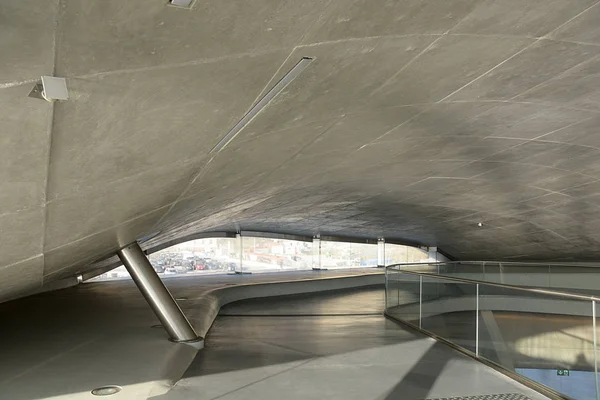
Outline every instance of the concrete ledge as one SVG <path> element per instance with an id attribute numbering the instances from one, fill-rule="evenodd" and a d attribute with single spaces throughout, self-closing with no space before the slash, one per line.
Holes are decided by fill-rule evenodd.
<path id="1" fill-rule="evenodd" d="M 222 306 L 236 301 L 257 298 L 321 292 L 369 286 L 384 285 L 384 275 L 381 273 L 325 278 L 307 278 L 300 280 L 281 281 L 262 283 L 239 284 L 211 289 L 203 293 L 198 297 L 180 304 L 184 312 L 200 336 L 205 337 L 217 316 Z"/>

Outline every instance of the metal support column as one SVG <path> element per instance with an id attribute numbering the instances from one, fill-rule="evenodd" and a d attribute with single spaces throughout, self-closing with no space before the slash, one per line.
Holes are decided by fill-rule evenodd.
<path id="1" fill-rule="evenodd" d="M 241 233 L 237 233 L 239 234 L 236 234 L 236 248 L 238 259 L 238 264 L 236 270 L 236 272 L 243 273 L 243 239 Z"/>
<path id="2" fill-rule="evenodd" d="M 177 342 L 192 342 L 200 339 L 181 310 L 139 246 L 137 241 L 117 251 L 117 254 L 146 300 L 168 333 L 172 341 Z"/>
<path id="3" fill-rule="evenodd" d="M 378 247 L 378 261 L 377 266 L 380 267 L 385 267 L 385 239 L 383 238 L 379 238 L 377 243 Z"/>
<path id="4" fill-rule="evenodd" d="M 312 269 L 315 270 L 320 270 L 322 269 L 321 264 L 321 242 L 320 237 L 316 236 L 313 237 L 312 248 Z"/>

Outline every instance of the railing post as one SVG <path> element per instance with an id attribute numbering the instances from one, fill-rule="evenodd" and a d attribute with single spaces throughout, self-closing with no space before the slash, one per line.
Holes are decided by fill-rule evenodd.
<path id="1" fill-rule="evenodd" d="M 481 280 L 485 281 L 486 280 L 485 277 L 486 274 L 485 269 L 485 263 L 486 265 L 485 261 L 483 261 L 482 266 L 483 279 Z"/>
<path id="2" fill-rule="evenodd" d="M 388 270 L 386 266 L 384 269 L 385 288 L 385 292 L 384 297 L 385 305 L 384 309 L 386 309 L 387 311 L 388 305 Z"/>
<path id="3" fill-rule="evenodd" d="M 475 313 L 476 321 L 476 356 L 479 357 L 479 284 L 476 284 L 476 315 Z"/>
<path id="4" fill-rule="evenodd" d="M 397 305 L 400 305 L 400 283 L 399 285 L 400 277 L 400 269 L 398 266 L 398 269 L 396 273 L 396 278 L 397 296 Z"/>
<path id="5" fill-rule="evenodd" d="M 422 275 L 419 275 L 419 328 L 423 327 L 422 326 L 422 300 L 423 288 Z"/>
<path id="6" fill-rule="evenodd" d="M 596 302 L 594 299 L 592 302 L 592 307 L 593 329 L 593 334 L 594 356 L 594 368 L 595 378 L 596 400 L 600 400 L 600 393 L 598 379 L 598 371 L 597 348 L 597 335 L 596 328 L 597 330 L 596 321 Z"/>

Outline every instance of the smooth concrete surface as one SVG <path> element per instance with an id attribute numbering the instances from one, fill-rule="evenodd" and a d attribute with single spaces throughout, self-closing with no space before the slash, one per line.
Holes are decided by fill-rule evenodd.
<path id="1" fill-rule="evenodd" d="M 154 400 L 221 399 L 301 399 L 412 400 L 488 394 L 519 393 L 536 400 L 544 397 L 497 372 L 431 339 L 399 325 L 383 317 L 384 291 L 376 288 L 359 288 L 336 292 L 242 301 L 224 306 L 207 338 L 205 349 L 199 352 L 184 376 L 168 393 L 150 398 Z"/>
<path id="2" fill-rule="evenodd" d="M 600 11 L 598 0 L 406 0 L 398 1 L 316 0 L 196 1 L 191 10 L 169 6 L 168 0 L 47 0 L 42 10 L 36 0 L 3 0 L 1 6 L 0 141 L 0 301 L 32 293 L 51 282 L 93 270 L 93 264 L 140 237 L 159 231 L 148 247 L 200 232 L 249 230 L 398 239 L 439 248 L 458 259 L 510 259 L 597 260 L 600 256 L 600 140 L 596 134 L 600 118 L 600 36 L 597 24 Z M 315 60 L 221 152 L 208 153 L 246 113 L 303 56 Z M 70 100 L 52 103 L 27 96 L 42 75 L 66 77 Z"/>
<path id="3" fill-rule="evenodd" d="M 200 346 L 171 343 L 162 327 L 156 326 L 159 322 L 131 279 L 83 284 L 0 304 L 0 318 L 2 325 L 0 332 L 0 398 L 14 400 L 53 399 L 75 400 L 95 398 L 89 393 L 92 389 L 107 385 L 120 385 L 124 391 L 110 398 L 132 400 L 143 399 L 166 392 L 176 380 L 180 378 L 192 361 Z M 165 283 L 198 332 L 204 335 L 209 329 L 218 310 L 218 288 L 226 288 L 222 301 L 250 296 L 267 296 L 304 291 L 327 290 L 377 284 L 383 288 L 383 276 L 380 270 L 313 271 L 281 274 L 186 276 L 164 279 Z M 210 302 L 205 293 L 210 293 Z"/>

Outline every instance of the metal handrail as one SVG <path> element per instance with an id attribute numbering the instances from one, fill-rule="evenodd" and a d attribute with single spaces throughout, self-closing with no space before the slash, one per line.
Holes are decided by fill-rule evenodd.
<path id="1" fill-rule="evenodd" d="M 427 276 L 435 279 L 448 280 L 471 284 L 475 284 L 504 288 L 514 290 L 533 293 L 543 294 L 580 300 L 591 301 L 600 301 L 599 297 L 581 295 L 557 291 L 551 290 L 531 288 L 524 287 L 483 281 L 479 281 L 470 279 L 436 275 L 428 273 L 423 273 L 397 269 L 398 272 L 420 276 Z M 399 266 L 399 264 L 386 266 L 386 279 L 387 277 L 387 270 L 393 267 Z M 421 263 L 421 265 L 431 265 L 428 263 Z"/>
<path id="2" fill-rule="evenodd" d="M 456 264 L 481 265 L 485 264 L 488 265 L 500 264 L 505 265 L 534 266 L 554 266 L 575 267 L 596 268 L 600 268 L 600 262 L 592 264 L 576 263 L 545 262 L 534 262 L 526 261 L 528 262 L 505 261 L 442 261 L 440 262 L 425 262 L 403 263 L 399 263 L 387 266 L 389 267 L 405 265 L 433 265 Z"/>

